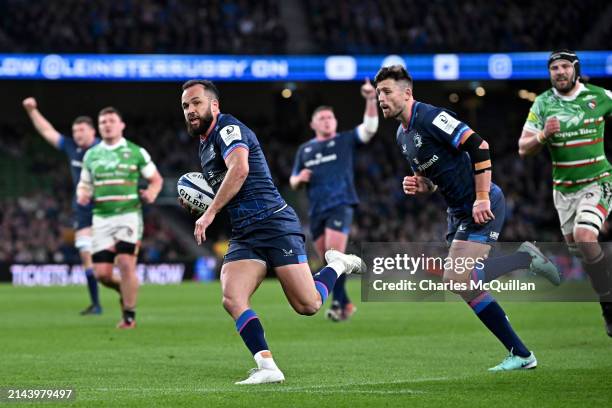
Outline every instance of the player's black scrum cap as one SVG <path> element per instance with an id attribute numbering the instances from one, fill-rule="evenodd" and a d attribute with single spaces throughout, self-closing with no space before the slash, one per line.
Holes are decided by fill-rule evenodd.
<path id="1" fill-rule="evenodd" d="M 573 51 L 566 49 L 561 49 L 554 51 L 550 54 L 547 65 L 550 69 L 550 65 L 555 61 L 560 60 L 566 60 L 573 64 L 575 73 L 573 83 L 581 76 L 580 66 L 580 62 L 577 54 Z"/>

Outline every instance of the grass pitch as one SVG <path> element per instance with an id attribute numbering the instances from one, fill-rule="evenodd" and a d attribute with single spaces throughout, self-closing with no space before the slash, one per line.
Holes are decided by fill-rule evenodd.
<path id="1" fill-rule="evenodd" d="M 234 386 L 234 381 L 241 380 L 255 364 L 235 330 L 233 322 L 220 306 L 220 285 L 191 283 L 178 286 L 142 286 L 137 316 L 139 328 L 132 331 L 118 331 L 119 309 L 116 295 L 101 287 L 104 315 L 81 317 L 77 313 L 87 302 L 85 287 L 19 288 L 0 285 L 0 387 L 39 388 L 73 387 L 76 391 L 75 402 L 50 402 L 44 406 L 125 407 L 329 407 L 411 406 L 415 407 L 504 406 L 610 406 L 612 401 L 612 340 L 604 334 L 598 303 L 502 303 L 515 328 L 540 361 L 536 370 L 493 374 L 485 370 L 503 360 L 506 351 L 463 303 L 360 303 L 353 321 L 337 324 L 326 321 L 321 313 L 312 317 L 297 316 L 290 308 L 276 280 L 265 281 L 254 297 L 252 307 L 260 315 L 270 347 L 287 380 L 284 384 L 244 387 Z M 351 292 L 358 298 L 358 281 L 350 281 Z M 27 406 L 22 402 L 10 406 Z"/>

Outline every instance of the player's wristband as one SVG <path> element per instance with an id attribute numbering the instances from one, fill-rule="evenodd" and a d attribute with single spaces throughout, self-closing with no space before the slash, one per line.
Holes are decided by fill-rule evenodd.
<path id="1" fill-rule="evenodd" d="M 476 192 L 476 200 L 489 200 L 489 192 L 483 191 L 479 191 L 481 192 Z"/>
<path id="2" fill-rule="evenodd" d="M 539 144 L 543 145 L 546 144 L 546 140 L 543 139 L 544 134 L 543 130 L 536 135 L 536 138 Z"/>

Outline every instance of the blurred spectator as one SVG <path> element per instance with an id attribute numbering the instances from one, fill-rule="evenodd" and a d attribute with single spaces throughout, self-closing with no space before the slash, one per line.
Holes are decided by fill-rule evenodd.
<path id="1" fill-rule="evenodd" d="M 50 194 L 39 192 L 34 194 L 13 199 L 0 199 L 0 262 L 31 263 L 80 263 L 79 255 L 74 245 L 74 235 L 70 227 L 72 223 L 71 194 Z M 156 210 L 147 208 L 145 212 L 145 231 L 141 260 L 147 262 L 176 261 L 186 256 L 185 251 L 178 245 L 173 233 Z"/>
<path id="2" fill-rule="evenodd" d="M 279 15 L 278 0 L 127 0 L 113 2 L 98 0 L 66 0 L 53 2 L 16 0 L 0 0 L 0 52 L 119 53 L 185 53 L 194 54 L 217 53 L 243 53 L 247 54 L 284 53 L 287 35 Z"/>
<path id="3" fill-rule="evenodd" d="M 560 44 L 572 49 L 580 48 L 591 31 L 598 23 L 610 27 L 609 23 L 601 14 L 602 2 L 598 0 L 572 0 L 564 2 L 562 7 L 554 7 L 550 2 L 536 2 L 521 0 L 472 0 L 458 1 L 436 0 L 395 0 L 387 1 L 365 0 L 340 0 L 332 2 L 324 0 L 304 0 L 310 31 L 320 53 L 396 53 L 400 50 L 405 53 L 530 51 L 548 50 L 558 48 Z M 601 40 L 606 40 L 604 32 Z"/>

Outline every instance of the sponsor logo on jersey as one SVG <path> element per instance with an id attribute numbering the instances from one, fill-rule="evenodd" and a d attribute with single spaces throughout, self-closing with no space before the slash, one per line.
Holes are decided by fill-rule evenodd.
<path id="1" fill-rule="evenodd" d="M 406 144 L 402 144 L 401 149 L 403 154 L 407 153 L 407 146 Z"/>
<path id="2" fill-rule="evenodd" d="M 445 112 L 440 112 L 433 121 L 432 124 L 440 129 L 449 135 L 451 135 L 460 123 L 459 121 L 454 118 L 449 114 Z"/>
<path id="3" fill-rule="evenodd" d="M 539 122 L 539 118 L 538 117 L 533 111 L 529 111 L 528 118 L 527 116 L 527 121 L 532 122 Z"/>
<path id="4" fill-rule="evenodd" d="M 436 162 L 440 159 L 439 158 L 437 155 L 435 155 L 432 157 L 426 162 L 418 166 L 418 170 L 421 171 L 423 171 L 430 167 Z"/>
<path id="5" fill-rule="evenodd" d="M 590 109 L 595 109 L 597 105 L 596 101 L 594 100 L 592 100 L 588 102 L 587 105 Z"/>
<path id="6" fill-rule="evenodd" d="M 499 236 L 499 233 L 494 231 L 491 231 L 489 235 L 490 239 L 493 240 L 498 240 Z"/>
<path id="7" fill-rule="evenodd" d="M 335 145 L 335 141 L 334 140 L 330 141 L 327 145 L 327 147 L 334 147 Z"/>
<path id="8" fill-rule="evenodd" d="M 222 182 L 225 176 L 226 172 L 227 171 L 223 171 L 219 173 L 215 173 L 215 171 L 211 170 L 210 169 L 207 173 L 207 181 L 211 188 L 213 188 Z"/>
<path id="9" fill-rule="evenodd" d="M 306 147 L 304 150 L 305 153 L 310 153 L 312 151 L 312 147 Z"/>
<path id="10" fill-rule="evenodd" d="M 228 146 L 234 141 L 241 140 L 241 132 L 239 126 L 233 125 L 228 125 L 221 129 L 220 134 L 224 143 Z"/>
<path id="11" fill-rule="evenodd" d="M 337 155 L 335 153 L 330 155 L 325 155 L 325 156 L 320 153 L 317 153 L 313 159 L 309 160 L 308 160 L 304 163 L 305 167 L 311 167 L 319 165 L 327 162 L 334 161 L 337 159 Z"/>
<path id="12" fill-rule="evenodd" d="M 334 220 L 333 222 L 334 226 L 339 228 L 340 227 L 342 226 L 342 221 L 340 220 Z"/>

